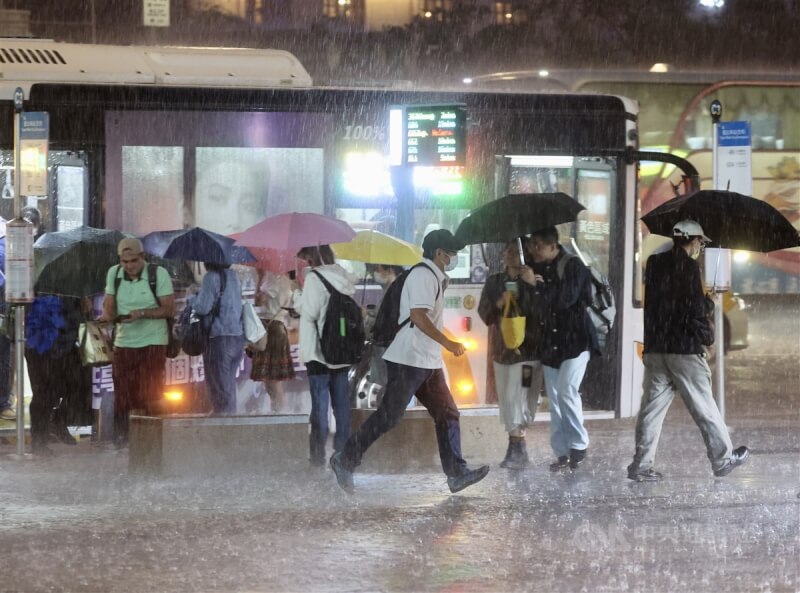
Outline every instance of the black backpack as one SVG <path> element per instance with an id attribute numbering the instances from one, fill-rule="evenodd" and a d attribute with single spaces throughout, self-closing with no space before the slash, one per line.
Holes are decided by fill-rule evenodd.
<path id="1" fill-rule="evenodd" d="M 400 323 L 399 319 L 400 303 L 403 286 L 410 272 L 416 268 L 423 267 L 427 269 L 435 276 L 434 272 L 426 263 L 420 262 L 398 276 L 385 293 L 378 310 L 372 330 L 372 344 L 381 347 L 388 347 L 402 327 L 410 323 L 410 317 Z M 439 298 L 440 288 L 437 288 L 436 300 Z"/>
<path id="2" fill-rule="evenodd" d="M 590 302 L 586 305 L 586 310 L 595 329 L 600 347 L 605 348 L 607 338 L 611 331 L 616 313 L 615 298 L 608 279 L 594 267 L 586 266 L 590 274 Z M 557 274 L 560 281 L 563 277 L 565 268 L 569 260 L 577 256 L 570 254 L 565 254 L 557 264 Z"/>
<path id="3" fill-rule="evenodd" d="M 360 361 L 365 345 L 365 332 L 361 307 L 357 304 L 353 298 L 338 291 L 316 270 L 311 271 L 320 279 L 330 295 L 326 311 L 325 322 L 319 335 L 321 351 L 327 363 L 336 365 L 343 364 L 353 364 Z"/>

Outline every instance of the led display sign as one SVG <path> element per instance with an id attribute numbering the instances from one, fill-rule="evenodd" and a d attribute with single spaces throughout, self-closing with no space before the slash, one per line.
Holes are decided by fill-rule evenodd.
<path id="1" fill-rule="evenodd" d="M 390 118 L 390 148 L 392 164 L 413 166 L 436 167 L 449 167 L 464 166 L 466 150 L 466 111 L 464 105 L 409 105 L 393 109 Z"/>

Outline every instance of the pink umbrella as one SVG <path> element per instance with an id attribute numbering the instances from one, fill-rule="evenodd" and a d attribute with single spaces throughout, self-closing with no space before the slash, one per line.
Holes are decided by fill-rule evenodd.
<path id="1" fill-rule="evenodd" d="M 348 242 L 355 237 L 356 233 L 346 222 L 337 219 L 314 213 L 298 213 L 294 212 L 266 218 L 238 235 L 237 244 L 250 248 L 258 248 L 271 249 L 295 253 L 304 247 L 344 242 Z"/>
<path id="2" fill-rule="evenodd" d="M 296 250 L 286 250 L 252 247 L 248 247 L 247 251 L 254 256 L 256 261 L 251 261 L 233 262 L 254 267 L 261 270 L 266 270 L 280 274 L 301 268 L 307 264 L 296 257 Z M 238 242 L 243 233 L 235 233 L 228 236 Z"/>

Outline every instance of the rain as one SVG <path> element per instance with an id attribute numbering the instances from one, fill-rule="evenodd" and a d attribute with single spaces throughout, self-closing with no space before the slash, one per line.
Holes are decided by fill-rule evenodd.
<path id="1" fill-rule="evenodd" d="M 623 355 L 620 343 L 592 367 L 584 388 L 589 457 L 577 468 L 553 472 L 546 398 L 526 437 L 530 463 L 521 471 L 500 468 L 507 437 L 496 415 L 480 419 L 481 404 L 487 396 L 473 393 L 460 400 L 464 456 L 471 467 L 491 465 L 482 482 L 451 495 L 435 449 L 433 422 L 418 433 L 389 434 L 376 444 L 355 474 L 355 494 L 344 493 L 327 463 L 322 468 L 309 465 L 307 388 L 288 389 L 285 424 L 263 386 L 252 386 L 234 418 L 210 416 L 202 405 L 180 412 L 175 425 L 184 435 L 201 427 L 240 430 L 235 457 L 214 454 L 214 436 L 170 441 L 170 433 L 133 432 L 131 448 L 117 448 L 70 425 L 76 447 L 52 441 L 53 458 L 27 455 L 20 460 L 14 422 L 0 419 L 0 591 L 800 591 L 800 249 L 771 251 L 796 244 L 800 224 L 800 169 L 798 163 L 799 0 L 381 2 L 376 0 L 169 0 L 169 26 L 143 26 L 141 13 L 148 0 L 0 0 L 0 27 L 10 26 L 6 10 L 28 13 L 22 29 L 0 29 L 6 35 L 120 46 L 237 47 L 291 51 L 317 86 L 352 89 L 352 94 L 323 96 L 310 89 L 301 101 L 287 98 L 295 89 L 205 93 L 200 100 L 181 90 L 170 98 L 153 91 L 121 99 L 130 86 L 112 85 L 104 101 L 139 101 L 160 115 L 148 120 L 143 110 L 99 111 L 58 124 L 82 99 L 60 89 L 39 91 L 60 142 L 52 142 L 50 181 L 59 201 L 41 201 L 42 212 L 54 223 L 35 248 L 37 287 L 47 294 L 100 295 L 122 231 L 141 237 L 152 260 L 165 268 L 181 290 L 197 281 L 203 266 L 192 255 L 195 243 L 177 257 L 167 246 L 186 230 L 204 233 L 204 241 L 242 265 L 245 291 L 256 292 L 261 273 L 297 272 L 304 265 L 295 255 L 304 244 L 274 245 L 277 229 L 246 235 L 249 225 L 293 210 L 330 210 L 330 195 L 349 191 L 349 202 L 332 208 L 366 242 L 369 235 L 396 240 L 394 249 L 417 261 L 422 235 L 431 228 L 457 228 L 478 202 L 445 206 L 432 191 L 420 198 L 416 223 L 394 206 L 364 206 L 363 196 L 386 198 L 409 180 L 384 177 L 369 151 L 386 142 L 384 104 L 414 103 L 419 89 L 432 89 L 435 102 L 459 100 L 474 90 L 468 110 L 469 135 L 489 129 L 464 157 L 495 165 L 501 138 L 546 148 L 549 156 L 563 139 L 539 118 L 507 116 L 479 92 L 544 91 L 625 94 L 640 103 L 636 148 L 678 153 L 699 163 L 711 150 L 710 98 L 720 98 L 726 119 L 750 120 L 754 155 L 753 190 L 784 226 L 745 229 L 749 244 L 736 247 L 726 314 L 744 322 L 725 329 L 725 420 L 734 446 L 748 445 L 748 463 L 725 478 L 714 478 L 702 438 L 680 397 L 675 399 L 664 424 L 655 467 L 665 478 L 655 483 L 636 483 L 625 475 L 633 454 L 636 418 L 609 360 Z M 497 188 L 495 179 L 476 179 L 476 195 L 563 194 L 582 198 L 583 217 L 595 215 L 611 191 L 600 186 L 624 181 L 615 169 L 624 159 L 591 153 L 586 187 L 573 169 L 560 164 L 531 165 L 527 174 L 508 154 L 506 187 Z M 638 217 L 693 188 L 672 165 L 643 160 L 638 166 Z M 474 246 L 465 251 L 472 260 L 455 271 L 446 299 L 474 297 L 463 285 L 497 268 L 493 245 Z M 340 165 L 328 151 L 336 137 L 360 148 L 363 177 L 333 180 L 329 172 Z M 203 367 L 185 356 L 168 362 L 168 374 L 190 399 L 200 390 Z M 372 268 L 375 263 L 337 255 L 366 288 L 357 298 L 366 310 L 380 293 Z M 13 142 L 9 124 L 0 153 L 3 198 L 13 198 Z M 664 92 L 644 76 L 705 71 L 698 79 Z M 269 107 L 240 107 L 253 99 L 308 104 L 318 111 L 274 114 Z M 59 259 L 66 244 L 90 235 L 109 247 L 99 257 L 92 244 L 71 260 Z M 658 249 L 656 235 L 639 222 L 627 237 L 641 253 Z M 622 307 L 641 312 L 641 286 L 615 296 Z M 112 382 L 109 367 L 89 369 L 93 385 L 98 391 Z M 634 254 L 615 252 L 621 266 L 632 262 L 634 285 L 642 274 Z M 372 392 L 354 397 L 354 415 L 369 413 Z M 14 199 L 0 199 L 0 216 L 14 218 Z M 763 84 L 721 85 L 712 95 L 704 91 L 723 79 Z M 66 146 L 65 129 L 83 139 L 78 147 Z M 204 109 L 159 108 L 170 100 Z M 597 139 L 581 127 L 569 141 Z M 641 319 L 618 318 L 616 333 Z M 271 423 L 281 423 L 283 433 L 266 439 Z M 710 163 L 702 171 L 703 189 L 710 188 Z M 99 402 L 94 420 L 111 421 Z M 84 193 L 70 194 L 72 185 L 92 184 Z M 259 203 L 255 196 L 270 191 L 269 204 Z M 205 132 L 226 140 L 207 144 Z M 596 227 L 574 232 L 585 240 Z M 88 270 L 74 262 L 96 259 Z M 77 203 L 81 220 L 68 218 Z"/>

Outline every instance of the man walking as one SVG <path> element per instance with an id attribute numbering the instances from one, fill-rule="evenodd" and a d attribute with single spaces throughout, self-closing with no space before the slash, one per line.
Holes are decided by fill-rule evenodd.
<path id="1" fill-rule="evenodd" d="M 713 399 L 711 387 L 711 373 L 702 347 L 713 345 L 713 332 L 705 304 L 699 266 L 696 261 L 708 240 L 698 222 L 684 219 L 673 227 L 673 247 L 670 251 L 653 255 L 648 259 L 645 274 L 644 337 L 644 367 L 643 396 L 636 426 L 636 446 L 633 461 L 627 468 L 629 479 L 636 481 L 659 481 L 663 476 L 652 468 L 664 418 L 674 397 L 674 389 L 679 390 L 688 410 L 702 434 L 714 475 L 720 477 L 727 475 L 748 459 L 749 449 L 743 446 L 733 450 L 728 430 Z"/>
<path id="2" fill-rule="evenodd" d="M 551 438 L 551 446 L 557 458 L 550 466 L 551 471 L 559 471 L 568 467 L 574 469 L 585 459 L 589 441 L 588 434 L 583 421 L 582 402 L 579 390 L 591 353 L 599 351 L 596 334 L 585 307 L 590 301 L 590 272 L 580 259 L 567 253 L 559 242 L 558 230 L 554 227 L 549 227 L 532 234 L 527 246 L 533 262 L 536 284 L 540 292 L 542 308 L 540 359 L 544 367 L 545 388 L 549 402 Z"/>
<path id="3" fill-rule="evenodd" d="M 444 271 L 463 246 L 448 230 L 440 229 L 428 233 L 423 240 L 423 266 L 415 267 L 407 276 L 401 291 L 399 321 L 405 322 L 386 351 L 384 358 L 387 362 L 388 379 L 384 395 L 377 409 L 348 440 L 343 449 L 332 456 L 330 462 L 340 487 L 348 493 L 353 493 L 353 471 L 358 466 L 365 451 L 383 434 L 399 423 L 413 395 L 426 408 L 434 420 L 441 463 L 451 492 L 455 493 L 483 479 L 488 473 L 489 467 L 485 465 L 470 471 L 461 454 L 459 412 L 444 378 L 441 349 L 445 348 L 456 356 L 464 355 L 464 344 L 450 340 L 442 333 L 443 293 L 449 280 Z"/>

